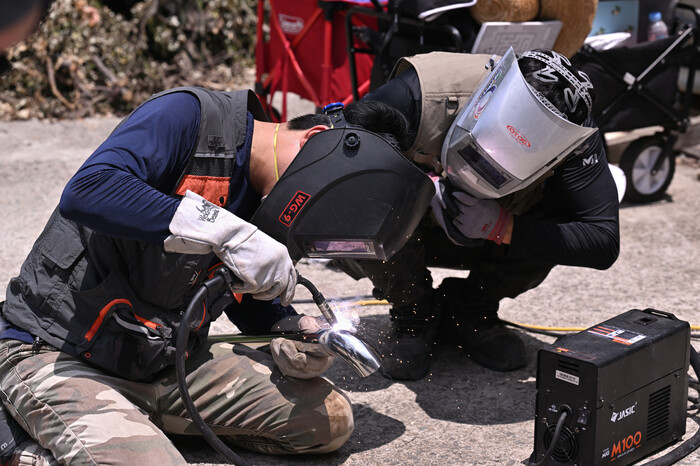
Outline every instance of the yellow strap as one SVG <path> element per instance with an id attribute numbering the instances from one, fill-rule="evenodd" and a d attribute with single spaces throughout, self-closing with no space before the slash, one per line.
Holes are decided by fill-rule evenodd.
<path id="1" fill-rule="evenodd" d="M 279 175 L 277 157 L 277 138 L 278 130 L 280 125 L 281 124 L 277 123 L 275 129 L 273 143 L 273 147 L 274 167 L 275 169 L 276 181 L 279 181 Z"/>

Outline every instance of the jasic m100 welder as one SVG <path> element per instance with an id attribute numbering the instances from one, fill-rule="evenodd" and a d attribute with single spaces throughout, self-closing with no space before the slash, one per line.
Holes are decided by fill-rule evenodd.
<path id="1" fill-rule="evenodd" d="M 644 311 L 633 309 L 579 333 L 563 338 L 538 353 L 535 441 L 533 460 L 541 462 L 547 451 L 551 457 L 548 464 L 568 464 L 587 465 L 628 464 L 653 453 L 680 439 L 685 434 L 690 346 L 690 325 L 669 313 L 648 309 Z"/>

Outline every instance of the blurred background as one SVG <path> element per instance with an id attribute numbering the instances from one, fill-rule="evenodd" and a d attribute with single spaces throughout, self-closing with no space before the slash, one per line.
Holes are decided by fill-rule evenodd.
<path id="1" fill-rule="evenodd" d="M 627 178 L 628 202 L 651 202 L 662 198 L 672 179 L 677 156 L 681 154 L 697 162 L 700 151 L 699 99 L 700 79 L 695 79 L 700 38 L 700 0 L 209 0 L 25 0 L 0 0 L 0 121 L 39 119 L 72 120 L 98 116 L 123 117 L 154 93 L 177 86 L 200 86 L 215 90 L 255 89 L 271 121 L 282 121 L 299 114 L 313 112 L 332 102 L 350 103 L 385 82 L 399 57 L 434 51 L 501 54 L 512 46 L 516 53 L 535 48 L 550 48 L 570 58 L 589 75 L 599 94 L 592 113 L 607 142 L 608 162 L 619 165 Z"/>
<path id="2" fill-rule="evenodd" d="M 506 40 L 518 50 L 541 43 L 572 57 L 590 36 L 616 37 L 616 33 L 628 33 L 624 47 L 646 42 L 650 13 L 657 10 L 672 34 L 677 27 L 677 0 L 499 0 L 462 2 L 441 0 L 295 0 L 212 0 L 203 2 L 179 0 L 0 0 L 0 100 L 0 120 L 24 120 L 32 118 L 78 118 L 97 115 L 124 115 L 154 92 L 181 85 L 199 85 L 223 91 L 252 86 L 266 102 L 272 118 L 287 117 L 287 97 L 309 101 L 312 110 L 333 101 L 346 101 L 357 98 L 384 81 L 399 56 L 435 50 L 498 52 L 497 47 Z M 555 22 L 555 35 L 525 26 L 537 22 Z M 510 31 L 483 28 L 484 23 L 511 22 Z M 685 4 L 700 6 L 700 0 L 683 0 Z"/>

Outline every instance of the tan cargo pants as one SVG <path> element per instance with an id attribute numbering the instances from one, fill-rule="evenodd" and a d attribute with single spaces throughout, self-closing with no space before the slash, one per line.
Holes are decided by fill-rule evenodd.
<path id="1" fill-rule="evenodd" d="M 168 369 L 159 380 L 148 383 L 130 381 L 116 377 L 47 345 L 33 346 L 14 340 L 0 340 L 0 397 L 11 414 L 41 446 L 50 451 L 59 463 L 75 465 L 91 464 L 174 465 L 186 464 L 185 460 L 165 433 L 200 435 L 197 427 L 191 422 L 179 395 L 174 369 Z M 189 356 L 186 366 L 189 391 L 201 416 L 217 435 L 223 436 L 232 444 L 255 451 L 269 454 L 322 453 L 336 450 L 348 439 L 354 427 L 351 404 L 345 395 L 324 377 L 304 380 L 282 376 L 269 354 L 241 345 L 210 342 L 206 347 Z"/>

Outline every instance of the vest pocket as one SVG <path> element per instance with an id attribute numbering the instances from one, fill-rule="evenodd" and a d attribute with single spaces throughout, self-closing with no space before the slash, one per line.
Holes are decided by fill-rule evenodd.
<path id="1" fill-rule="evenodd" d="M 83 292 L 73 292 L 79 325 L 76 329 L 79 333 L 76 348 L 77 355 L 85 360 L 121 377 L 133 380 L 152 380 L 159 371 L 175 363 L 175 339 L 177 323 L 174 319 L 166 319 L 167 314 L 172 313 L 179 321 L 179 315 L 167 310 L 154 308 L 135 297 L 118 274 L 113 271 L 97 288 Z"/>
<path id="2" fill-rule="evenodd" d="M 209 266 L 216 258 L 215 254 L 199 255 L 192 255 L 164 252 L 162 247 L 143 243 L 138 252 L 138 266 L 130 270 L 128 278 L 130 287 L 136 295 L 144 297 L 152 306 L 170 309 L 182 309 L 188 304 L 187 298 L 192 292 L 204 279 Z"/>
<path id="3" fill-rule="evenodd" d="M 81 273 L 85 266 L 84 258 L 86 235 L 80 232 L 77 226 L 60 215 L 57 209 L 55 209 L 44 230 L 36 242 L 17 281 L 21 293 L 30 306 L 40 309 L 42 317 L 47 316 L 54 318 L 67 292 L 67 286 Z"/>

